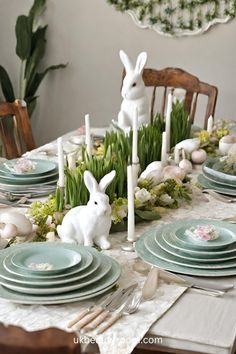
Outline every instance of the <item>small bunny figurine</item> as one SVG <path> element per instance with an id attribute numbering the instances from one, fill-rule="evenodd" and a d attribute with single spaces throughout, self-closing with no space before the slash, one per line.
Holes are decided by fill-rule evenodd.
<path id="1" fill-rule="evenodd" d="M 137 59 L 135 69 L 133 66 L 128 56 L 125 52 L 121 50 L 120 53 L 120 58 L 124 66 L 126 71 L 126 75 L 123 81 L 122 91 L 121 92 L 123 99 L 121 106 L 121 109 L 118 115 L 118 123 L 119 127 L 123 129 L 128 127 L 132 127 L 133 117 L 136 107 L 138 111 L 138 126 L 149 122 L 149 104 L 144 83 L 142 77 L 143 69 L 146 63 L 147 57 L 147 53 L 145 52 L 140 53 Z"/>
<path id="2" fill-rule="evenodd" d="M 102 178 L 99 185 L 91 172 L 87 171 L 84 172 L 84 181 L 86 186 L 90 193 L 90 198 L 86 206 L 79 206 L 71 209 L 65 216 L 61 225 L 56 228 L 59 236 L 63 242 L 82 244 L 86 246 L 93 246 L 94 243 L 103 249 L 110 249 L 110 242 L 107 240 L 111 225 L 111 208 L 109 204 L 109 197 L 105 194 L 105 190 L 115 177 L 117 171 L 113 170 Z"/>

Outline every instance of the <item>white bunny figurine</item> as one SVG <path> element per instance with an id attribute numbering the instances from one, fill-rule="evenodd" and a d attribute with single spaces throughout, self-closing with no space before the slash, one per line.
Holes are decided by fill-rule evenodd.
<path id="1" fill-rule="evenodd" d="M 133 117 L 136 107 L 138 111 L 138 126 L 149 122 L 149 104 L 144 83 L 142 77 L 143 69 L 146 63 L 147 57 L 147 53 L 143 52 L 139 54 L 137 59 L 135 69 L 133 66 L 128 56 L 125 52 L 121 50 L 120 53 L 120 58 L 124 66 L 126 71 L 126 75 L 123 81 L 122 91 L 121 92 L 123 99 L 121 106 L 121 109 L 118 115 L 118 123 L 119 127 L 123 129 L 128 127 L 132 127 L 133 123 Z"/>
<path id="2" fill-rule="evenodd" d="M 87 171 L 84 172 L 84 181 L 86 186 L 90 193 L 90 198 L 87 205 L 72 208 L 65 216 L 61 225 L 56 228 L 59 236 L 63 242 L 82 244 L 86 246 L 93 246 L 93 242 L 102 249 L 110 249 L 110 242 L 107 240 L 111 225 L 111 208 L 109 204 L 109 197 L 105 194 L 105 190 L 115 177 L 117 171 L 113 170 L 102 178 L 99 185 L 91 172 Z"/>

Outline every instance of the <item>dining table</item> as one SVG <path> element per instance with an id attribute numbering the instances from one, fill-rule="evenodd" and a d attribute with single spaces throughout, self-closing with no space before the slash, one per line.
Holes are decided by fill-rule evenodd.
<path id="1" fill-rule="evenodd" d="M 125 316 L 109 329 L 107 337 L 103 337 L 104 341 L 98 343 L 81 341 L 82 346 L 89 348 L 90 352 L 97 353 L 99 345 L 100 352 L 104 354 L 129 354 L 136 347 L 155 351 L 184 354 L 196 353 L 215 354 L 232 354 L 236 353 L 236 276 L 213 278 L 218 284 L 230 283 L 234 284 L 235 288 L 219 297 L 210 296 L 206 293 L 177 284 L 161 282 L 157 290 L 155 298 L 142 304 L 137 312 L 133 315 Z M 0 322 L 5 325 L 14 325 L 19 326 L 29 331 L 55 327 L 68 331 L 67 325 L 74 317 L 81 307 L 92 305 L 93 300 L 57 305 L 26 305 L 3 301 L 0 297 Z M 216 199 L 212 196 L 203 194 L 199 189 L 194 188 L 191 203 L 184 202 L 176 209 L 167 209 L 161 214 L 161 219 L 137 224 L 134 232 L 138 238 L 147 230 L 180 220 L 187 219 L 197 219 L 202 218 L 207 219 L 222 220 L 236 215 L 236 204 L 224 202 Z M 136 280 L 140 285 L 144 283 L 146 276 L 143 272 L 139 272 L 135 266 L 140 260 L 135 252 L 124 251 L 121 247 L 127 237 L 127 232 L 110 233 L 111 249 L 101 251 L 115 259 L 122 265 L 122 272 L 119 282 L 121 286 Z M 29 158 L 56 160 L 56 140 L 24 154 Z M 62 136 L 62 140 L 67 154 L 71 154 L 76 147 L 71 138 L 79 135 L 78 131 L 73 131 Z M 201 170 L 201 166 L 195 166 L 191 175 L 193 182 Z M 23 213 L 27 213 L 27 209 L 21 208 L 13 208 Z M 13 209 L 4 207 L 0 209 L 0 213 Z M 121 344 L 124 335 L 127 340 Z M 113 345 L 107 342 L 112 338 Z"/>

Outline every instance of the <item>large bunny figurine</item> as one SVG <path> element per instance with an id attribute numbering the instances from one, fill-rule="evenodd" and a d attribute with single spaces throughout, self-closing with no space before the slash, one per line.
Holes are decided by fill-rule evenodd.
<path id="1" fill-rule="evenodd" d="M 123 99 L 121 106 L 121 109 L 118 115 L 118 123 L 119 127 L 123 129 L 128 127 L 132 127 L 133 117 L 136 108 L 138 112 L 138 126 L 149 122 L 149 104 L 144 83 L 142 77 L 143 69 L 146 63 L 147 57 L 147 53 L 143 52 L 139 54 L 137 59 L 135 69 L 133 66 L 128 56 L 125 52 L 121 50 L 120 53 L 120 58 L 125 68 L 126 75 L 123 81 L 122 91 L 121 92 Z"/>
<path id="2" fill-rule="evenodd" d="M 92 246 L 94 243 L 103 249 L 107 249 L 110 248 L 110 242 L 107 240 L 111 225 L 111 209 L 108 196 L 105 194 L 105 190 L 115 177 L 116 172 L 113 170 L 102 178 L 99 184 L 89 170 L 84 172 L 84 178 L 85 184 L 90 193 L 90 198 L 86 206 L 79 206 L 71 209 L 65 216 L 61 225 L 56 228 L 59 236 L 63 242 L 82 244 L 86 246 Z"/>

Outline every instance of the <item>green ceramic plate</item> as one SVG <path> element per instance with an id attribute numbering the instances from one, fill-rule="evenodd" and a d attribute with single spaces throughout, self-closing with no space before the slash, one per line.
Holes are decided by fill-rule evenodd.
<path id="1" fill-rule="evenodd" d="M 89 276 L 97 271 L 101 263 L 101 259 L 95 252 L 93 255 L 93 261 L 91 265 L 85 269 L 81 271 L 74 270 L 70 273 L 66 274 L 61 274 L 54 276 L 34 276 L 30 277 L 22 276 L 17 275 L 6 270 L 3 264 L 0 264 L 0 276 L 4 279 L 9 281 L 13 281 L 20 284 L 28 284 L 34 286 L 60 285 L 76 281 L 80 281 L 85 278 Z M 83 257 L 80 264 L 81 266 L 83 263 Z"/>
<path id="2" fill-rule="evenodd" d="M 233 183 L 235 186 L 236 184 L 236 175 L 232 175 L 219 171 L 218 171 L 214 168 L 215 164 L 219 161 L 219 158 L 211 158 L 204 162 L 203 166 L 202 167 L 203 171 L 214 178 L 219 179 L 222 181 L 228 183 L 226 182 Z"/>
<path id="3" fill-rule="evenodd" d="M 9 281 L 5 279 L 0 276 L 0 284 L 10 289 L 21 293 L 39 295 L 61 294 L 85 287 L 91 284 L 100 280 L 110 271 L 112 264 L 110 258 L 102 254 L 98 255 L 101 259 L 101 264 L 96 272 L 85 278 L 79 281 L 71 282 L 67 284 L 54 285 L 50 284 L 44 284 L 43 286 L 28 284 L 20 284 L 13 281 Z"/>
<path id="4" fill-rule="evenodd" d="M 80 254 L 82 258 L 79 267 L 74 268 L 70 269 L 64 270 L 64 272 L 59 274 L 49 274 L 44 272 L 43 275 L 34 273 L 31 273 L 26 270 L 17 267 L 12 264 L 11 259 L 14 254 L 19 251 L 28 249 L 32 247 L 32 245 L 38 245 L 38 243 L 31 243 L 16 245 L 9 248 L 9 252 L 3 259 L 3 265 L 6 271 L 10 273 L 14 276 L 16 275 L 26 279 L 43 280 L 41 279 L 49 280 L 53 280 L 65 277 L 66 276 L 70 277 L 71 275 L 80 273 L 86 269 L 92 264 L 93 260 L 93 249 L 90 247 L 86 247 L 78 245 L 63 243 L 52 243 L 56 250 L 61 248 L 76 251 Z M 1 263 L 1 252 L 0 254 L 0 265 Z"/>
<path id="5" fill-rule="evenodd" d="M 222 181 L 220 178 L 216 177 L 214 177 L 208 174 L 204 171 L 203 172 L 203 176 L 208 180 L 211 182 L 215 183 L 219 185 L 227 188 L 228 187 L 232 188 L 236 188 L 236 184 L 233 184 L 233 182 Z"/>
<path id="6" fill-rule="evenodd" d="M 168 253 L 159 247 L 155 240 L 155 234 L 152 234 L 145 237 L 144 244 L 147 250 L 155 256 L 165 261 L 170 262 L 177 265 L 193 268 L 205 270 L 217 270 L 227 268 L 234 268 L 236 267 L 236 263 L 234 260 L 230 261 L 220 262 L 219 264 L 215 263 L 209 264 L 211 263 L 194 262 L 187 260 L 181 258 Z M 156 231 L 158 232 L 162 232 L 162 230 Z"/>
<path id="7" fill-rule="evenodd" d="M 52 243 L 42 243 L 44 244 L 37 243 L 32 245 L 32 246 L 18 252 L 13 255 L 11 259 L 12 264 L 16 267 L 29 272 L 33 274 L 45 275 L 46 274 L 56 274 L 61 273 L 66 270 L 73 268 L 78 268 L 81 260 L 81 256 L 79 252 L 74 250 L 61 247 L 56 249 Z"/>
<path id="8" fill-rule="evenodd" d="M 207 179 L 204 175 L 200 174 L 197 179 L 199 184 L 204 188 L 208 189 L 212 189 L 222 194 L 230 195 L 232 196 L 236 196 L 236 188 L 230 187 L 225 187 L 221 185 L 211 181 Z"/>
<path id="9" fill-rule="evenodd" d="M 54 179 L 58 177 L 58 170 L 56 169 L 52 172 L 48 174 L 30 177 L 31 176 L 25 177 L 18 177 L 10 175 L 8 175 L 0 171 L 0 181 L 4 182 L 5 183 L 25 184 L 30 184 L 44 182 L 53 177 L 54 177 Z"/>
<path id="10" fill-rule="evenodd" d="M 225 255 L 219 256 L 211 255 L 203 255 L 201 254 L 197 256 L 193 255 L 183 252 L 179 249 L 172 247 L 167 243 L 165 241 L 162 237 L 158 232 L 155 236 L 155 240 L 159 247 L 161 248 L 168 253 L 169 253 L 180 258 L 181 258 L 195 262 L 202 262 L 206 263 L 221 262 L 236 259 L 236 251 L 231 255 Z"/>
<path id="11" fill-rule="evenodd" d="M 14 171 L 14 167 L 19 158 L 17 159 L 9 160 L 5 162 L 0 165 L 0 171 L 4 172 L 5 173 L 9 173 L 18 177 L 22 177 L 31 176 L 29 177 L 37 176 L 39 175 L 48 173 L 52 171 L 56 168 L 57 168 L 57 163 L 52 161 L 40 159 L 28 159 L 27 157 L 27 160 L 32 161 L 35 165 L 35 166 L 34 170 L 28 172 L 22 173 L 18 173 Z"/>
<path id="12" fill-rule="evenodd" d="M 0 177 L 0 184 L 1 188 L 16 187 L 19 189 L 24 189 L 32 187 L 37 188 L 35 187 L 40 187 L 43 185 L 45 185 L 56 184 L 58 180 L 58 176 L 56 174 L 55 176 L 43 179 L 45 180 L 39 183 L 39 181 L 33 181 L 29 180 L 28 182 L 19 180 L 20 179 L 13 181 L 8 180 L 8 181 L 5 180 Z"/>
<path id="13" fill-rule="evenodd" d="M 236 242 L 236 226 L 223 221 L 219 221 L 203 219 L 192 219 L 188 220 L 180 221 L 172 224 L 175 229 L 174 233 L 175 233 L 176 238 L 190 248 L 195 248 L 205 250 L 220 249 L 230 245 L 231 244 Z M 196 240 L 190 236 L 185 235 L 186 230 L 190 229 L 192 227 L 196 227 L 199 225 L 213 225 L 216 231 L 218 232 L 219 236 L 217 239 L 209 241 Z"/>
<path id="14" fill-rule="evenodd" d="M 146 262 L 150 264 L 166 270 L 171 271 L 182 274 L 198 276 L 215 277 L 227 276 L 231 276 L 236 275 L 236 265 L 234 268 L 222 269 L 199 269 L 188 267 L 181 265 L 173 263 L 174 262 L 164 260 L 152 254 L 146 247 L 144 243 L 145 239 L 151 235 L 155 235 L 158 229 L 153 229 L 145 232 L 137 241 L 135 245 L 137 255 L 141 258 Z"/>
<path id="15" fill-rule="evenodd" d="M 164 229 L 161 236 L 165 242 L 166 243 L 171 247 L 180 251 L 188 255 L 191 255 L 195 257 L 209 257 L 209 258 L 213 257 L 217 257 L 225 255 L 230 256 L 236 252 L 236 245 L 234 244 L 231 245 L 227 247 L 222 250 L 217 251 L 213 250 L 209 251 L 204 251 L 187 247 L 185 244 L 177 240 L 175 235 L 172 231 L 171 227 L 168 224 L 168 229 L 166 226 Z"/>
<path id="16" fill-rule="evenodd" d="M 47 295 L 30 295 L 21 293 L 8 289 L 3 286 L 0 286 L 0 299 L 5 301 L 24 304 L 56 304 L 80 301 L 94 297 L 106 292 L 114 286 L 117 282 L 120 276 L 121 272 L 121 268 L 119 264 L 115 260 L 111 259 L 112 265 L 111 269 L 104 277 L 88 286 L 76 290 L 61 294 Z M 6 250 L 3 251 L 3 256 L 7 256 Z"/>

